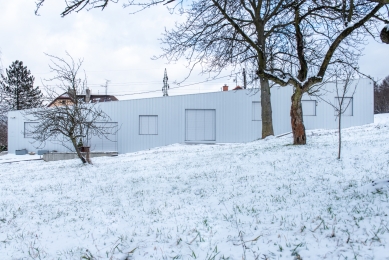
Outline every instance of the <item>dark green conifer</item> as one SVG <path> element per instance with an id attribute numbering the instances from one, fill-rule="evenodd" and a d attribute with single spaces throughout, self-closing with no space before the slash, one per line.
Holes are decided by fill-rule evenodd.
<path id="1" fill-rule="evenodd" d="M 39 88 L 40 87 L 34 87 L 34 82 L 35 78 L 27 68 L 26 66 L 23 66 L 23 62 L 16 60 L 9 67 L 6 71 L 5 75 L 1 75 L 0 84 L 1 91 L 3 96 L 3 101 L 8 108 L 8 110 L 19 110 L 40 107 L 42 106 L 43 99 L 43 95 Z"/>

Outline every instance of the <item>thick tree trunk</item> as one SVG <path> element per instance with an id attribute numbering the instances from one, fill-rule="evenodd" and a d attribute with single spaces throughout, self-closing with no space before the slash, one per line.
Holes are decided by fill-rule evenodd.
<path id="1" fill-rule="evenodd" d="M 76 138 L 71 138 L 72 143 L 74 148 L 75 148 L 77 155 L 84 164 L 88 162 L 87 161 L 82 155 L 79 149 L 78 148 L 76 140 Z"/>
<path id="2" fill-rule="evenodd" d="M 266 79 L 262 79 L 261 77 L 260 81 L 261 87 L 261 106 L 262 128 L 262 138 L 266 138 L 268 136 L 274 135 L 273 125 L 272 120 L 272 116 L 271 97 L 269 83 L 270 82 Z"/>
<path id="3" fill-rule="evenodd" d="M 297 89 L 293 95 L 292 96 L 291 100 L 292 102 L 290 114 L 291 118 L 291 124 L 293 135 L 294 140 L 293 144 L 296 145 L 305 145 L 306 143 L 306 138 L 305 127 L 303 121 L 303 113 L 301 104 L 302 92 Z"/>

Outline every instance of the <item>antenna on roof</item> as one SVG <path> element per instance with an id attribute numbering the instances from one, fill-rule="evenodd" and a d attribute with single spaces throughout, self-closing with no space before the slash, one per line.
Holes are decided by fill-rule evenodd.
<path id="1" fill-rule="evenodd" d="M 106 102 L 107 97 L 107 93 L 108 83 L 111 83 L 109 82 L 111 81 L 106 79 L 106 81 L 105 85 L 102 85 L 100 86 L 105 88 L 105 93 L 104 102 Z"/>

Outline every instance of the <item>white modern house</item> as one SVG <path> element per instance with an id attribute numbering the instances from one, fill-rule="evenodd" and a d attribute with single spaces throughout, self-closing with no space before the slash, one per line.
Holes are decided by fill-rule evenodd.
<path id="1" fill-rule="evenodd" d="M 260 91 L 253 89 L 249 90 L 237 90 L 198 94 L 129 100 L 102 103 L 98 105 L 111 117 L 110 125 L 117 125 L 119 130 L 107 139 L 101 139 L 97 137 L 90 137 L 91 151 L 116 151 L 120 153 L 133 152 L 176 143 L 222 143 L 249 142 L 261 138 L 261 114 Z M 336 83 L 329 83 L 320 89 L 321 96 L 304 96 L 302 103 L 306 129 L 331 129 L 337 127 L 336 114 L 333 105 L 336 105 L 339 95 L 336 91 Z M 373 81 L 366 79 L 361 79 L 354 82 L 350 92 L 345 95 L 346 102 L 349 104 L 342 118 L 342 126 L 347 127 L 373 123 L 374 119 L 373 102 Z M 292 87 L 273 87 L 271 92 L 274 130 L 276 135 L 291 132 L 290 117 L 291 96 L 293 92 Z M 8 115 L 8 149 L 11 154 L 16 150 L 25 149 L 29 151 L 37 151 L 32 139 L 25 133 L 32 121 L 24 117 L 20 111 L 11 111 Z M 48 141 L 42 149 L 63 152 L 68 151 L 63 146 Z"/>

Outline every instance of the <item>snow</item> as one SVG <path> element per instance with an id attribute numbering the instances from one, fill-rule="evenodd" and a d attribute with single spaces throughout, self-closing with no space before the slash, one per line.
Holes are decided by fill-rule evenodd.
<path id="1" fill-rule="evenodd" d="M 149 259 L 289 259 L 300 257 L 304 259 L 389 259 L 389 174 L 388 170 L 389 144 L 389 114 L 375 116 L 375 123 L 343 130 L 343 151 L 341 160 L 337 160 L 337 134 L 335 130 L 319 130 L 307 131 L 308 144 L 304 146 L 291 146 L 291 136 L 273 137 L 249 143 L 212 145 L 175 145 L 112 157 L 93 159 L 94 165 L 82 165 L 79 160 L 45 162 L 41 160 L 4 163 L 0 175 L 0 254 L 2 259 Z M 22 157 L 14 156 L 15 160 Z"/>
<path id="2" fill-rule="evenodd" d="M 387 31 L 389 31 L 389 24 L 388 24 L 383 28 L 386 28 Z"/>
<path id="3" fill-rule="evenodd" d="M 41 156 L 35 154 L 35 155 L 26 154 L 26 155 L 5 154 L 3 154 L 5 155 L 0 154 L 0 164 L 3 163 L 15 162 L 19 161 L 23 161 L 36 160 L 41 159 Z"/>

